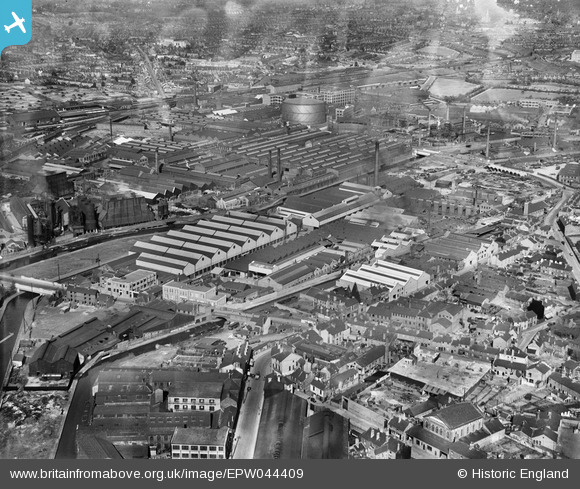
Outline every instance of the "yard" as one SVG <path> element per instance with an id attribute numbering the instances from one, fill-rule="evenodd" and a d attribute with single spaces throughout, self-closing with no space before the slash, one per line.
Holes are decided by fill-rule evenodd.
<path id="1" fill-rule="evenodd" d="M 116 313 L 128 311 L 128 303 L 116 302 L 111 308 L 105 309 L 100 309 L 90 306 L 80 305 L 75 309 L 71 309 L 66 313 L 58 307 L 48 305 L 47 300 L 42 300 L 39 305 L 36 311 L 30 334 L 30 339 L 49 339 L 59 335 L 85 322 L 94 317 L 104 320 Z"/>

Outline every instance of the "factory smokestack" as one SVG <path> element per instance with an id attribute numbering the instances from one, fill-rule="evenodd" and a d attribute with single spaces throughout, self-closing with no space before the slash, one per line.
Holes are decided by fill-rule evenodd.
<path id="1" fill-rule="evenodd" d="M 463 111 L 462 128 L 462 141 L 465 142 L 466 140 L 466 108 L 465 106 Z"/>
<path id="2" fill-rule="evenodd" d="M 270 148 L 269 152 L 268 167 L 268 174 L 271 179 L 273 177 L 272 158 L 272 151 Z"/>
<path id="3" fill-rule="evenodd" d="M 379 186 L 379 148 L 380 144 L 378 140 L 375 143 L 375 155 L 374 176 L 374 186 Z"/>
<path id="4" fill-rule="evenodd" d="M 112 117 L 109 117 L 110 133 L 111 141 L 113 138 L 113 130 Z"/>
<path id="5" fill-rule="evenodd" d="M 170 141 L 173 141 L 173 135 L 171 122 L 168 127 L 169 127 L 169 135 Z"/>
<path id="6" fill-rule="evenodd" d="M 277 148 L 277 166 L 278 178 L 278 182 L 281 182 L 282 180 L 282 172 L 281 153 L 281 149 L 279 148 Z"/>
<path id="7" fill-rule="evenodd" d="M 490 128 L 489 124 L 487 130 L 486 147 L 485 154 L 486 158 L 489 158 L 490 142 Z"/>
<path id="8" fill-rule="evenodd" d="M 557 139 L 557 128 L 558 130 L 557 122 L 558 124 L 557 113 L 555 116 L 554 127 L 553 144 L 552 148 L 555 152 L 556 149 Z"/>

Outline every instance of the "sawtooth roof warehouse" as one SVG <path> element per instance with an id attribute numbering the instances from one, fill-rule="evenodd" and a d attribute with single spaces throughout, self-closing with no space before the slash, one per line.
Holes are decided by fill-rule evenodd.
<path id="1" fill-rule="evenodd" d="M 139 267 L 177 275 L 196 276 L 222 265 L 235 258 L 253 251 L 277 244 L 297 235 L 297 226 L 292 221 L 279 218 L 257 216 L 240 212 L 232 212 L 227 216 L 214 215 L 210 220 L 201 220 L 193 225 L 187 225 L 181 230 L 172 230 L 163 236 L 154 236 L 147 242 L 138 241 L 131 250 L 139 253 L 136 263 Z"/>

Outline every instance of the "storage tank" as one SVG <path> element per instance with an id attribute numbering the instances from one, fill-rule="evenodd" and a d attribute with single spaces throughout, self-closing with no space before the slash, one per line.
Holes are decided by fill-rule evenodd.
<path id="1" fill-rule="evenodd" d="M 303 97 L 290 96 L 282 102 L 281 110 L 282 120 L 286 122 L 309 125 L 314 124 L 324 124 L 326 121 L 326 106 L 325 102 L 311 98 Z"/>

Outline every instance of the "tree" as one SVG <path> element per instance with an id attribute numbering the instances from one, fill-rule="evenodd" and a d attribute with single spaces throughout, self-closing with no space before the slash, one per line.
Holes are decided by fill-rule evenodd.
<path id="1" fill-rule="evenodd" d="M 356 302 L 362 303 L 362 302 L 359 291 L 358 290 L 357 284 L 355 283 L 352 288 L 351 293 L 351 297 L 356 300 L 358 301 Z"/>

